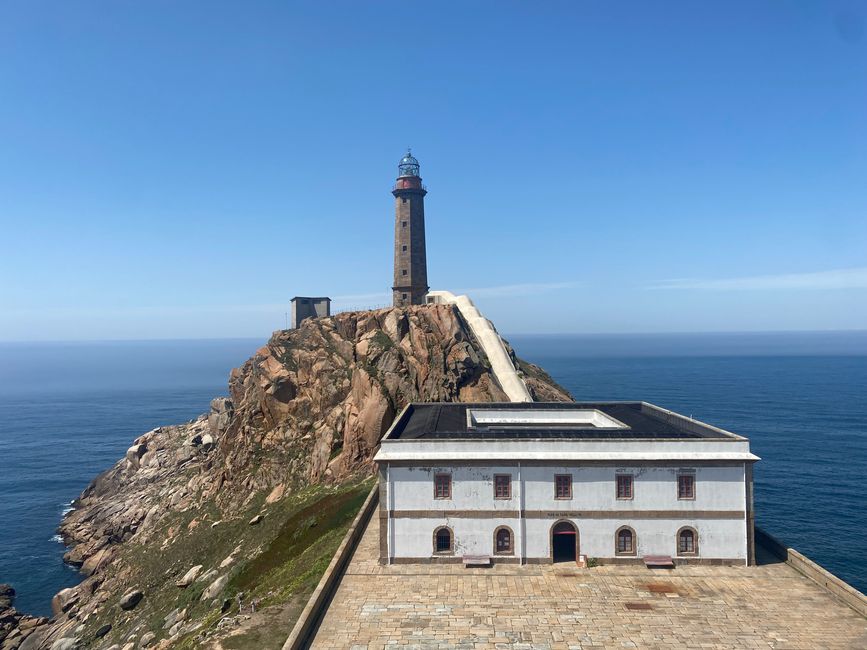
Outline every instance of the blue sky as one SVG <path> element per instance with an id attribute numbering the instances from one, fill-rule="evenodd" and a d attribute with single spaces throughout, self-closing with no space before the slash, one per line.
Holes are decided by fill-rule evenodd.
<path id="1" fill-rule="evenodd" d="M 0 11 L 0 340 L 263 336 L 282 326 L 291 295 L 331 295 L 339 307 L 385 304 L 391 280 L 392 200 L 389 190 L 405 147 L 411 144 L 430 192 L 426 204 L 431 287 L 468 292 L 503 333 L 867 329 L 867 7 L 861 2 L 592 3 L 52 2 L 6 0 Z"/>

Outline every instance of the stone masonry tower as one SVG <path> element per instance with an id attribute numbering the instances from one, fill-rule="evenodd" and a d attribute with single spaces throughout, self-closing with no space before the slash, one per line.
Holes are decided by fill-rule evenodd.
<path id="1" fill-rule="evenodd" d="M 424 210 L 424 197 L 427 192 L 422 183 L 419 174 L 419 164 L 409 150 L 399 163 L 399 174 L 392 192 L 395 198 L 395 232 L 393 302 L 393 306 L 403 306 L 424 304 L 425 296 L 429 289 L 427 279 Z"/>

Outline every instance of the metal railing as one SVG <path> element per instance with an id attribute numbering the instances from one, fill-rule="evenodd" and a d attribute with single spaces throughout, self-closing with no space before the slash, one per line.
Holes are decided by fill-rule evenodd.
<path id="1" fill-rule="evenodd" d="M 379 305 L 357 306 L 348 306 L 333 310 L 332 315 L 349 312 L 368 311 L 372 311 L 390 308 L 394 306 L 390 304 L 377 304 Z"/>

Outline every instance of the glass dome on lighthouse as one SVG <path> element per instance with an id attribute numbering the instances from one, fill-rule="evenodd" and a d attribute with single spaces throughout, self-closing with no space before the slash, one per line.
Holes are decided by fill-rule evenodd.
<path id="1" fill-rule="evenodd" d="M 399 162 L 399 176 L 402 177 L 408 176 L 419 177 L 419 163 L 417 159 L 412 156 L 410 148 Z"/>

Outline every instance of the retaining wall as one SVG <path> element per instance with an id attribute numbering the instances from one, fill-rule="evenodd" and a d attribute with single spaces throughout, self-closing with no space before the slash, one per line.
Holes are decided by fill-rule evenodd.
<path id="1" fill-rule="evenodd" d="M 308 647 L 352 556 L 379 501 L 379 485 L 374 485 L 356 517 L 353 521 L 325 572 L 300 615 L 290 635 L 282 646 L 282 650 L 297 650 Z"/>
<path id="2" fill-rule="evenodd" d="M 867 597 L 859 591 L 796 550 L 788 547 L 774 537 L 756 526 L 755 531 L 755 539 L 757 544 L 762 546 L 774 555 L 787 563 L 800 573 L 815 582 L 836 598 L 856 611 L 863 616 L 867 617 Z"/>

